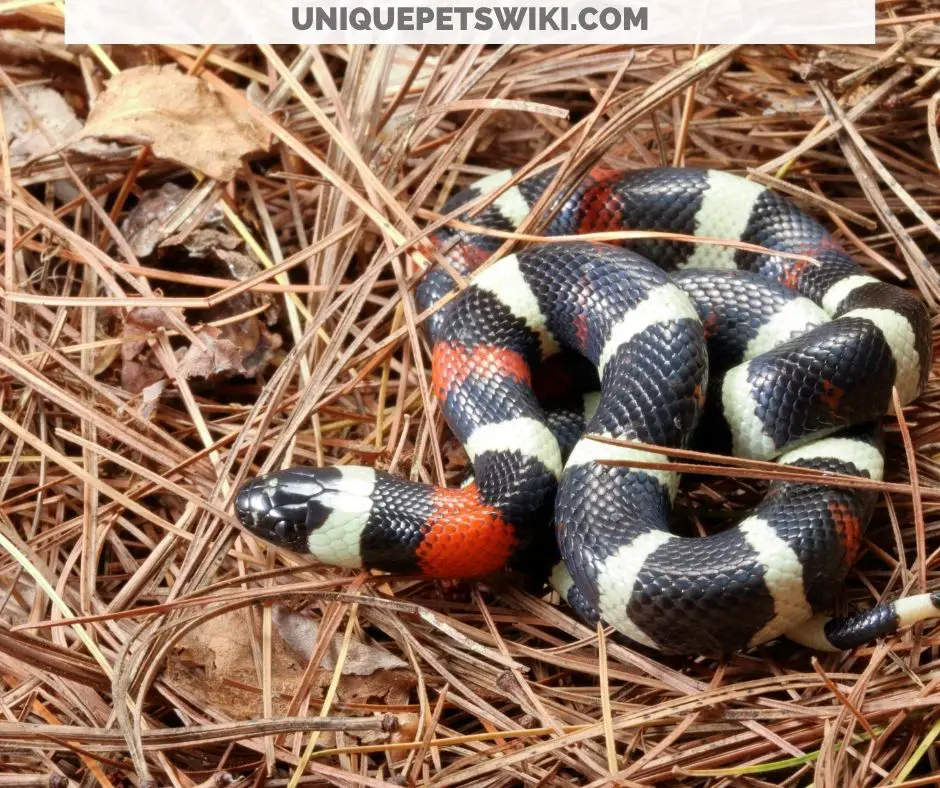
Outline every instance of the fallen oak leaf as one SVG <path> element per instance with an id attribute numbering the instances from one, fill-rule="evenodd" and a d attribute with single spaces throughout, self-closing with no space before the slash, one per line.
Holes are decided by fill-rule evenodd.
<path id="1" fill-rule="evenodd" d="M 236 610 L 213 618 L 187 633 L 178 643 L 168 660 L 168 678 L 178 690 L 202 708 L 212 708 L 234 719 L 251 719 L 263 714 L 263 705 L 251 640 L 250 621 L 245 610 Z M 303 676 L 303 669 L 282 644 L 275 641 L 272 653 L 271 680 L 273 708 L 276 714 L 287 714 L 292 693 Z"/>
<path id="2" fill-rule="evenodd" d="M 118 140 L 148 145 L 156 157 L 174 160 L 218 180 L 230 181 L 238 171 L 243 156 L 256 151 L 269 149 L 269 137 L 247 109 L 199 78 L 182 73 L 174 65 L 161 66 L 143 66 L 126 70 L 113 76 L 96 102 L 78 139 L 92 138 Z"/>

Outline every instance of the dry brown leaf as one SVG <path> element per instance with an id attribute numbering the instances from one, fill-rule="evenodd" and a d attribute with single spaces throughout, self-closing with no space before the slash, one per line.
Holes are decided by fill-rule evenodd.
<path id="1" fill-rule="evenodd" d="M 151 255 L 164 238 L 163 222 L 179 207 L 190 191 L 172 183 L 165 183 L 158 189 L 149 190 L 142 195 L 139 202 L 128 214 L 121 226 L 122 232 L 138 258 L 144 258 Z M 223 212 L 219 206 L 213 206 L 202 219 L 202 226 L 217 224 L 223 220 Z"/>
<path id="2" fill-rule="evenodd" d="M 238 248 L 242 243 L 241 239 L 229 233 L 210 228 L 202 228 L 191 231 L 184 239 L 182 245 L 191 256 L 199 258 L 212 257 L 219 257 L 221 253 L 227 252 Z M 254 275 L 259 269 L 255 263 L 247 276 Z M 245 276 L 238 276 L 239 279 L 248 278 Z"/>
<path id="3" fill-rule="evenodd" d="M 148 349 L 148 336 L 160 328 L 171 328 L 170 310 L 153 307 L 141 307 L 129 310 L 123 324 L 121 335 L 122 342 L 121 349 L 122 366 L 121 373 L 121 385 L 127 391 L 137 395 L 167 376 L 165 371 Z M 174 310 L 179 319 L 183 319 L 183 309 Z"/>
<path id="4" fill-rule="evenodd" d="M 256 299 L 251 293 L 242 293 L 199 316 L 212 321 L 236 318 L 220 325 L 207 324 L 195 329 L 200 341 L 174 351 L 179 363 L 175 374 L 182 380 L 237 375 L 253 377 L 270 364 L 282 341 L 280 334 L 268 330 L 263 322 L 255 315 L 244 316 L 245 312 L 256 307 Z M 170 310 L 152 307 L 130 309 L 121 327 L 121 385 L 128 392 L 146 395 L 142 404 L 145 414 L 152 413 L 164 389 L 156 385 L 167 378 L 167 372 L 150 347 L 151 338 L 155 330 L 172 328 L 171 311 L 180 320 L 185 320 L 185 312 L 181 309 Z M 207 249 L 216 245 L 226 245 L 233 237 L 207 228 L 193 234 L 196 243 L 205 245 Z M 251 274 L 256 271 L 249 259 L 239 253 L 228 251 L 231 255 L 238 255 L 237 266 L 251 268 Z M 228 250 L 217 250 L 216 265 L 226 265 L 234 271 L 232 260 L 219 260 L 217 254 Z"/>
<path id="5" fill-rule="evenodd" d="M 180 360 L 178 373 L 182 378 L 198 377 L 205 378 L 222 374 L 240 374 L 251 378 L 268 364 L 274 351 L 281 345 L 280 335 L 268 332 L 257 318 L 254 316 L 219 326 L 204 326 L 197 332 L 201 342 L 192 344 Z"/>
<path id="6" fill-rule="evenodd" d="M 350 704 L 383 704 L 388 706 L 401 707 L 410 703 L 411 694 L 417 682 L 413 672 L 404 660 L 380 646 L 351 639 L 341 669 L 342 677 L 336 693 L 344 702 Z M 305 614 L 295 612 L 282 605 L 275 604 L 273 608 L 273 621 L 275 629 L 289 650 L 296 655 L 303 664 L 310 660 L 316 644 L 320 622 Z M 324 671 L 318 675 L 318 685 L 322 690 L 329 684 L 343 641 L 343 635 L 338 633 L 333 638 L 321 662 Z M 400 725 L 390 738 L 391 742 L 413 741 L 417 731 L 418 717 L 416 713 L 398 711 L 396 715 Z M 388 740 L 388 733 L 378 732 L 362 732 L 357 737 L 363 745 Z M 327 733 L 319 739 L 322 746 L 334 746 L 335 734 Z M 393 763 L 408 754 L 404 752 L 395 752 L 390 754 Z"/>
<path id="7" fill-rule="evenodd" d="M 168 675 L 171 681 L 201 708 L 214 708 L 235 719 L 249 719 L 261 716 L 263 710 L 258 676 L 252 651 L 246 611 L 239 610 L 212 619 L 186 635 L 180 642 L 177 651 L 168 659 Z M 303 667 L 287 651 L 281 643 L 275 640 L 272 663 L 272 691 L 275 714 L 287 714 L 290 699 L 303 674 Z"/>
<path id="8" fill-rule="evenodd" d="M 150 420 L 158 405 L 161 397 L 166 387 L 167 383 L 167 379 L 161 379 L 143 389 L 141 393 L 141 403 L 139 411 L 141 417 L 146 420 Z"/>
<path id="9" fill-rule="evenodd" d="M 122 361 L 121 376 L 121 384 L 124 390 L 137 395 L 165 378 L 165 370 L 156 362 L 151 353 L 130 358 L 126 358 Z"/>
<path id="10" fill-rule="evenodd" d="M 9 144 L 11 165 L 15 167 L 44 156 L 64 145 L 69 139 L 81 134 L 82 123 L 71 106 L 61 94 L 54 90 L 41 86 L 26 86 L 20 89 L 27 106 L 9 93 L 3 91 L 0 101 Z M 118 150 L 118 146 L 102 144 L 93 139 L 79 141 L 71 147 L 78 152 L 94 156 L 103 156 Z"/>
<path id="11" fill-rule="evenodd" d="M 214 708 L 235 719 L 248 719 L 260 716 L 262 707 L 259 683 L 245 611 L 235 611 L 212 619 L 186 635 L 168 661 L 167 673 L 171 682 L 202 708 Z M 382 703 L 399 706 L 409 703 L 415 677 L 403 661 L 381 647 L 353 641 L 344 664 L 338 694 L 347 703 Z M 274 607 L 275 630 L 282 636 L 272 640 L 271 684 L 274 713 L 284 714 L 303 676 L 316 635 L 317 623 L 309 617 Z M 323 669 L 315 685 L 315 695 L 320 697 L 332 678 L 331 671 L 342 636 L 337 636 L 331 645 L 334 650 L 322 662 Z M 414 733 L 412 715 L 399 715 L 408 728 L 393 735 L 393 742 Z M 362 742 L 388 740 L 388 733 L 376 732 L 356 735 Z M 320 737 L 321 745 L 328 746 L 334 741 L 331 733 Z M 285 631 L 295 643 L 289 646 L 282 635 Z M 307 657 L 297 653 L 297 648 L 307 652 Z"/>
<path id="12" fill-rule="evenodd" d="M 124 71 L 111 78 L 105 90 L 98 98 L 79 137 L 118 140 L 149 145 L 155 156 L 176 161 L 216 179 L 228 181 L 234 177 L 244 155 L 268 148 L 268 136 L 252 117 L 246 107 L 236 103 L 203 80 L 180 72 L 175 66 L 143 66 Z"/>
<path id="13" fill-rule="evenodd" d="M 148 306 L 146 307 L 136 307 L 128 310 L 124 325 L 124 337 L 129 338 L 140 338 L 145 337 L 159 328 L 170 329 L 174 326 L 173 318 L 183 319 L 183 310 L 178 308 L 169 309 L 161 307 Z"/>
<path id="14" fill-rule="evenodd" d="M 282 605 L 275 605 L 273 609 L 273 622 L 278 632 L 290 648 L 303 660 L 309 660 L 315 646 L 319 629 L 319 622 L 311 617 L 291 610 Z M 369 676 L 379 670 L 407 669 L 408 665 L 401 658 L 378 646 L 352 641 L 349 646 L 342 668 L 343 675 Z M 342 635 L 336 634 L 321 663 L 325 669 L 332 670 L 343 639 Z"/>

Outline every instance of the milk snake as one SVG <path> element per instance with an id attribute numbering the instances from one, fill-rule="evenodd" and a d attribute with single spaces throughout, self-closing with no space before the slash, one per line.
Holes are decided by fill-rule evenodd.
<path id="1" fill-rule="evenodd" d="M 872 488 L 774 480 L 757 508 L 735 526 L 700 539 L 676 536 L 668 528 L 679 476 L 670 470 L 631 467 L 630 462 L 667 462 L 667 454 L 623 445 L 624 441 L 678 449 L 706 439 L 738 456 L 881 481 L 885 465 L 878 428 L 896 388 L 902 404 L 911 403 L 925 384 L 931 362 L 930 321 L 919 298 L 864 273 L 818 222 L 764 186 L 721 171 L 659 168 L 624 172 L 594 171 L 551 214 L 543 235 L 559 236 L 625 229 L 659 231 L 744 242 L 795 257 L 712 244 L 649 239 L 614 246 L 578 240 L 525 246 L 470 276 L 468 286 L 426 321 L 433 347 L 432 384 L 446 419 L 474 464 L 471 484 L 450 489 L 413 482 L 364 467 L 292 468 L 252 479 L 237 494 L 236 511 L 243 525 L 257 536 L 331 564 L 442 578 L 473 578 L 534 561 L 556 542 L 562 559 L 550 574 L 553 587 L 587 621 L 601 620 L 637 644 L 673 653 L 722 653 L 786 636 L 818 649 L 844 649 L 940 614 L 940 593 L 906 597 L 845 618 L 830 618 L 846 575 L 855 560 L 878 493 Z M 445 214 L 500 192 L 468 220 L 479 227 L 511 231 L 519 226 L 555 176 L 550 169 L 512 184 L 511 170 L 490 175 L 450 199 Z M 504 243 L 503 238 L 446 227 L 432 237 L 450 267 L 468 277 Z M 417 287 L 418 307 L 428 309 L 456 287 L 445 267 L 432 266 Z M 534 389 L 548 390 L 575 356 L 589 360 L 598 373 L 577 369 L 578 390 L 539 400 Z"/>

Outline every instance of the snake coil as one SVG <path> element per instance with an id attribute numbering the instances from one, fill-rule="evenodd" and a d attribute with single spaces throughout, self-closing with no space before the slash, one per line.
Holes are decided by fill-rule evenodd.
<path id="1" fill-rule="evenodd" d="M 552 572 L 552 584 L 585 620 L 602 620 L 636 643 L 669 653 L 724 653 L 785 635 L 819 649 L 846 648 L 940 614 L 940 593 L 909 597 L 845 618 L 829 619 L 845 576 L 854 562 L 878 492 L 871 485 L 775 480 L 756 509 L 736 526 L 701 539 L 676 536 L 668 528 L 679 476 L 663 468 L 669 450 L 708 440 L 710 451 L 727 446 L 735 456 L 880 481 L 885 467 L 877 427 L 897 391 L 903 405 L 913 401 L 926 381 L 931 361 L 930 324 L 924 304 L 905 291 L 864 274 L 821 225 L 785 199 L 754 183 L 720 171 L 659 168 L 625 172 L 593 171 L 555 212 L 544 233 L 556 236 L 626 229 L 660 231 L 742 242 L 772 250 L 768 254 L 713 244 L 644 239 L 624 247 L 578 241 L 529 246 L 480 270 L 465 289 L 427 321 L 433 348 L 433 387 L 448 423 L 473 461 L 474 482 L 456 490 L 420 484 L 362 467 L 294 468 L 254 478 L 237 494 L 236 512 L 246 528 L 268 541 L 311 554 L 324 563 L 438 577 L 473 578 L 535 559 L 556 541 L 562 559 Z M 553 179 L 551 170 L 513 184 L 511 171 L 496 173 L 456 195 L 444 208 L 447 214 L 500 191 L 472 220 L 477 226 L 506 231 L 517 229 Z M 451 267 L 469 276 L 501 246 L 501 238 L 446 227 L 432 237 Z M 588 360 L 597 373 L 573 375 L 601 389 L 545 398 L 562 365 L 574 355 Z M 445 267 L 431 267 L 418 285 L 417 304 L 427 310 L 456 287 Z"/>

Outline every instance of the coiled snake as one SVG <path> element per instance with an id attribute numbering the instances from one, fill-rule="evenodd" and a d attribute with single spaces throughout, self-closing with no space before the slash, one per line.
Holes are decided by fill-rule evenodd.
<path id="1" fill-rule="evenodd" d="M 798 257 L 655 239 L 618 246 L 576 241 L 528 246 L 483 268 L 460 294 L 427 321 L 433 346 L 433 386 L 445 416 L 473 463 L 474 482 L 456 490 L 420 484 L 362 467 L 294 468 L 256 478 L 240 489 L 235 506 L 241 522 L 255 534 L 333 565 L 456 578 L 480 577 L 539 553 L 553 521 L 562 560 L 552 572 L 552 584 L 583 618 L 605 622 L 636 643 L 671 653 L 726 652 L 786 635 L 817 648 L 846 648 L 940 613 L 940 594 L 924 594 L 884 604 L 844 619 L 828 618 L 875 504 L 875 489 L 777 480 L 754 511 L 736 526 L 703 538 L 676 537 L 667 528 L 679 477 L 672 471 L 637 467 L 630 462 L 666 462 L 667 454 L 623 445 L 624 440 L 675 449 L 689 446 L 700 424 L 716 446 L 724 439 L 735 456 L 879 480 L 885 468 L 876 423 L 889 410 L 895 386 L 903 405 L 913 401 L 925 383 L 932 357 L 927 309 L 915 296 L 863 273 L 818 222 L 759 184 L 719 171 L 659 168 L 624 172 L 596 171 L 587 177 L 553 215 L 545 235 L 571 235 L 618 229 L 652 230 L 745 242 Z M 455 196 L 444 208 L 447 214 L 495 190 L 502 191 L 472 222 L 506 232 L 518 227 L 554 177 L 551 169 L 507 188 L 512 172 L 496 173 Z M 596 369 L 601 391 L 540 403 L 534 386 L 553 379 L 552 356 L 586 357 Z M 468 276 L 504 242 L 499 238 L 446 227 L 433 236 L 451 266 Z M 426 310 L 455 287 L 444 267 L 431 267 L 417 287 L 418 306 Z"/>

